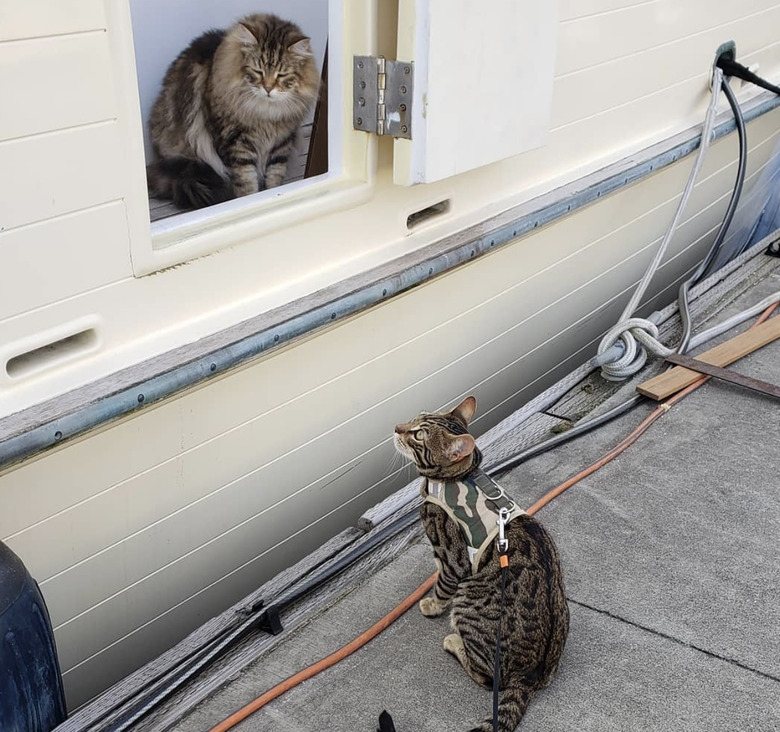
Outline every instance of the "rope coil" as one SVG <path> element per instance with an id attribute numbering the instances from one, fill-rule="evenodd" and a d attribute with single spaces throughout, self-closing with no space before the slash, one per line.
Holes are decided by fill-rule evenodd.
<path id="1" fill-rule="evenodd" d="M 647 361 L 648 351 L 657 357 L 665 357 L 675 352 L 660 342 L 658 326 L 650 319 L 632 317 L 617 324 L 606 333 L 598 348 L 598 356 L 601 357 L 615 345 L 621 345 L 623 349 L 623 355 L 613 361 L 602 364 L 602 375 L 606 380 L 619 381 L 628 378 L 642 369 Z"/>

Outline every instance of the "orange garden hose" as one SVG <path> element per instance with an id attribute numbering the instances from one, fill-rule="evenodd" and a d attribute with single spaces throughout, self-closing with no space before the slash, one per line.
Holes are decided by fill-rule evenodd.
<path id="1" fill-rule="evenodd" d="M 418 588 L 389 613 L 355 639 L 335 652 L 293 675 L 260 696 L 212 728 L 209 732 L 227 732 L 249 716 L 289 690 L 342 660 L 362 647 L 392 624 L 431 590 L 438 575 L 434 573 Z M 704 376 L 660 405 L 637 426 L 631 433 L 601 458 L 591 465 L 565 481 L 547 493 L 526 511 L 530 515 L 534 514 L 564 492 L 614 459 L 636 441 L 650 426 L 673 406 L 690 393 L 708 381 L 712 377 Z M 758 325 L 768 319 L 780 303 L 776 303 L 767 309 L 751 327 Z"/>

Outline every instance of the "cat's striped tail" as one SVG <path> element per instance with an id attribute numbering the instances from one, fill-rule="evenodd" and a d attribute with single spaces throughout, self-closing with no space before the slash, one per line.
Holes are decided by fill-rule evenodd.
<path id="1" fill-rule="evenodd" d="M 512 682 L 500 695 L 498 707 L 498 732 L 513 732 L 520 723 L 538 687 L 538 682 L 522 677 Z M 493 732 L 493 722 L 491 717 L 469 732 Z"/>
<path id="2" fill-rule="evenodd" d="M 223 202 L 234 197 L 229 183 L 224 179 L 208 164 L 198 159 L 181 156 L 175 156 L 160 159 L 147 166 L 147 180 L 150 196 L 170 200 L 178 207 L 184 209 L 197 209 Z"/>

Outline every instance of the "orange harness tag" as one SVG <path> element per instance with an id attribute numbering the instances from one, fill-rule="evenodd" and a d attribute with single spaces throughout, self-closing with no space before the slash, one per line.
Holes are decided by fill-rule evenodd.
<path id="1" fill-rule="evenodd" d="M 499 562 L 501 567 L 506 569 L 509 565 L 508 556 L 505 554 L 501 554 L 499 558 Z"/>

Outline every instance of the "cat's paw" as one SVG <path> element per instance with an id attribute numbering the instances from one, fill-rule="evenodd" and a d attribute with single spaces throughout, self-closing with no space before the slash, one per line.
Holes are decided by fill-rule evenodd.
<path id="1" fill-rule="evenodd" d="M 433 597 L 427 597 L 420 600 L 419 605 L 422 614 L 427 617 L 437 617 L 443 614 L 446 608 L 447 604 Z"/>

